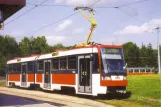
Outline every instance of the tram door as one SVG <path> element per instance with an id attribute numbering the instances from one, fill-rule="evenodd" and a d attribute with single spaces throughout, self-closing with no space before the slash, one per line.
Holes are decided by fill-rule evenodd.
<path id="1" fill-rule="evenodd" d="M 22 63 L 21 66 L 21 86 L 27 86 L 27 63 Z"/>
<path id="2" fill-rule="evenodd" d="M 87 93 L 92 93 L 92 63 L 90 59 L 90 55 L 85 55 L 83 56 L 78 56 L 78 67 L 79 81 L 78 88 L 78 92 Z"/>
<path id="3" fill-rule="evenodd" d="M 44 63 L 44 88 L 51 88 L 51 60 L 45 60 Z"/>

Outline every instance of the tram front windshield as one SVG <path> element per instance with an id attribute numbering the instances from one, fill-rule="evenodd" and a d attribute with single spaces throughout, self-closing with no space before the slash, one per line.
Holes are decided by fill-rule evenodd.
<path id="1" fill-rule="evenodd" d="M 126 71 L 124 69 L 124 64 L 125 66 L 122 52 L 122 49 L 118 49 L 114 48 L 115 49 L 109 48 L 101 48 L 102 65 L 102 72 L 105 74 L 112 72 L 122 72 Z"/>

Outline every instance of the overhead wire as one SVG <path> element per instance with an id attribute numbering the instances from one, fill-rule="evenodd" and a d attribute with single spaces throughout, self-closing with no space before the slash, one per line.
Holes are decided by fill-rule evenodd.
<path id="1" fill-rule="evenodd" d="M 77 12 L 73 13 L 65 17 L 54 22 L 40 28 L 36 30 L 29 33 L 27 34 L 30 34 L 36 32 L 40 30 L 48 27 L 59 22 L 68 18 L 77 14 Z"/>
<path id="2" fill-rule="evenodd" d="M 61 22 L 61 21 L 73 16 L 77 14 L 77 12 L 75 12 L 61 19 L 49 24 L 38 29 L 27 34 L 29 34 L 34 33 L 40 30 L 48 27 L 57 23 Z M 100 1 L 101 0 L 97 0 L 97 1 L 93 3 L 90 5 L 88 6 L 90 7 L 94 5 Z"/>
<path id="3" fill-rule="evenodd" d="M 139 22 L 145 23 L 145 22 L 132 15 L 127 12 L 123 11 L 125 10 L 120 9 L 120 7 L 123 7 L 135 4 L 147 1 L 149 0 L 140 0 L 142 1 L 135 2 L 128 4 L 118 6 L 114 7 L 99 7 L 100 8 L 114 8 L 124 13 L 138 21 L 141 21 Z M 97 8 L 98 8 L 98 7 L 97 7 Z"/>
<path id="4" fill-rule="evenodd" d="M 136 4 L 147 1 L 149 0 L 142 0 L 140 1 L 139 1 L 127 4 L 116 6 L 120 8 L 121 7 L 129 6 L 132 5 Z M 116 8 L 114 7 L 108 7 L 104 6 L 106 7 L 95 7 L 98 8 Z"/>
<path id="5" fill-rule="evenodd" d="M 38 5 L 41 6 L 45 6 L 43 7 L 47 6 L 52 7 L 53 6 L 54 7 L 58 6 L 59 7 L 74 7 L 76 6 L 64 5 L 52 5 L 44 4 L 42 5 Z M 37 4 L 27 3 L 26 4 L 30 5 L 37 6 Z"/>
<path id="6" fill-rule="evenodd" d="M 127 12 L 126 12 L 119 8 L 122 7 L 123 7 L 136 4 L 147 1 L 149 0 L 142 0 L 140 1 L 139 1 L 127 4 L 117 6 L 111 7 L 93 7 L 96 8 L 114 8 L 122 12 L 135 19 L 143 23 L 145 22 L 132 15 Z M 42 6 L 57 6 L 70 7 L 74 7 L 76 6 L 62 5 L 39 5 Z M 28 3 L 26 4 L 33 5 L 37 6 L 37 4 L 34 4 Z M 100 0 L 98 0 L 98 1 L 99 1 Z M 97 2 L 97 1 L 96 0 L 96 2 Z"/>
<path id="7" fill-rule="evenodd" d="M 131 3 L 118 6 L 116 7 L 123 7 L 135 4 L 147 1 L 149 0 L 142 0 L 140 1 L 139 1 Z M 38 5 L 41 6 L 52 6 L 57 7 L 55 6 L 62 7 L 60 6 L 65 7 L 75 7 L 77 6 L 65 5 L 54 5 L 56 4 L 51 5 L 47 4 L 42 4 L 44 5 Z M 93 7 L 96 8 L 115 8 L 112 6 L 104 6 L 106 7 L 100 6 L 102 7 Z M 27 3 L 25 4 L 37 6 L 38 4 Z"/>
<path id="8" fill-rule="evenodd" d="M 145 22 L 132 15 L 127 12 L 123 11 L 125 10 L 120 9 L 120 7 L 123 7 L 135 4 L 147 1 L 149 0 L 140 0 L 142 1 L 135 2 L 128 4 L 117 6 L 112 8 L 114 8 L 124 13 L 138 21 L 143 22 L 141 23 L 145 23 Z"/>
<path id="9" fill-rule="evenodd" d="M 25 12 L 20 15 L 14 19 L 13 19 L 5 24 L 5 26 L 18 19 L 28 13 L 36 8 L 41 5 L 48 1 L 49 0 L 46 0 L 37 5 Z"/>
<path id="10" fill-rule="evenodd" d="M 141 20 L 130 14 L 126 12 L 119 8 L 115 8 L 118 10 L 128 15 L 129 16 L 130 16 L 138 21 L 143 22 L 141 23 L 145 23 L 145 22 Z"/>
<path id="11" fill-rule="evenodd" d="M 74 7 L 76 6 L 62 5 L 45 5 L 43 4 L 49 0 L 46 0 L 44 1 L 39 4 L 34 4 L 28 3 L 26 4 L 33 5 L 35 6 L 24 13 L 20 15 L 14 19 L 6 23 L 5 22 L 5 26 L 18 19 L 21 17 L 34 9 L 39 6 L 57 6 L 70 7 Z M 144 2 L 149 0 L 140 0 L 142 1 L 135 2 L 128 4 L 117 6 L 117 8 L 117 9 L 121 7 L 132 5 L 134 4 Z M 130 16 L 138 20 L 138 18 L 137 18 L 122 10 L 119 10 Z M 116 8 L 116 7 L 94 7 L 97 8 Z M 98 1 L 94 2 L 95 3 L 91 5 L 93 5 L 101 0 L 96 0 Z M 141 21 L 140 19 L 139 21 Z"/>
<path id="12" fill-rule="evenodd" d="M 43 4 L 49 0 L 45 0 L 45 1 L 39 4 L 35 4 L 27 3 L 28 4 L 33 5 L 35 6 L 26 12 L 22 14 L 16 18 L 5 24 L 6 25 L 12 22 L 26 14 L 32 10 L 39 6 L 58 6 L 71 7 L 75 7 L 75 6 L 61 5 L 45 5 Z M 122 7 L 132 5 L 134 4 L 144 2 L 149 0 L 140 0 L 142 1 L 135 2 L 128 4 L 122 5 L 115 7 L 93 7 L 96 8 L 114 8 L 119 10 L 120 11 L 121 11 L 126 14 L 141 22 L 143 22 L 143 21 L 126 12 L 119 8 Z M 30 34 L 34 32 L 36 32 L 40 30 L 50 26 L 59 22 L 73 16 L 78 13 L 75 13 L 77 12 L 73 13 L 59 20 L 47 25 L 40 28 L 36 30 L 29 33 L 27 34 Z M 97 0 L 97 1 L 90 5 L 89 7 L 94 5 L 98 2 L 102 0 Z"/>

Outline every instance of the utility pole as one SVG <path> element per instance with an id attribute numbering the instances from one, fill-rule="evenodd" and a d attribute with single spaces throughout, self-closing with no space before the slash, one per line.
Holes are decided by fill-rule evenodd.
<path id="1" fill-rule="evenodd" d="M 159 32 L 160 28 L 158 27 L 156 28 L 157 32 L 157 42 L 158 54 L 158 73 L 161 74 L 160 61 L 160 53 L 159 40 Z"/>

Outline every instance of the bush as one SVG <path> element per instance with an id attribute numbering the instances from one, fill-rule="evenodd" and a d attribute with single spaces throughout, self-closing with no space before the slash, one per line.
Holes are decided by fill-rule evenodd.
<path id="1" fill-rule="evenodd" d="M 5 70 L 0 70 L 0 76 L 5 76 Z"/>

